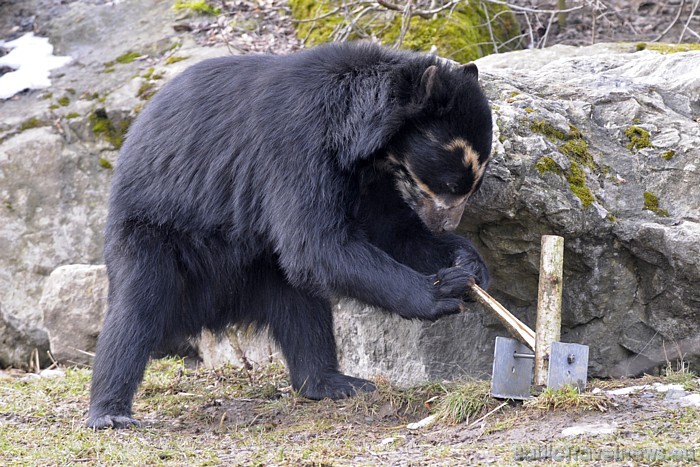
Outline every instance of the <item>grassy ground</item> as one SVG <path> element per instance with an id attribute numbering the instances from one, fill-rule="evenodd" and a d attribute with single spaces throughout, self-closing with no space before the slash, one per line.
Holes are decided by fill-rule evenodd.
<path id="1" fill-rule="evenodd" d="M 612 462 L 619 465 L 661 465 L 668 462 L 700 461 L 700 409 L 674 405 L 656 395 L 636 394 L 612 399 L 604 395 L 571 391 L 548 391 L 526 404 L 502 402 L 488 397 L 488 382 L 432 384 L 401 390 L 379 379 L 377 392 L 339 402 L 303 400 L 290 390 L 284 369 L 274 365 L 250 371 L 238 369 L 211 370 L 187 367 L 180 359 L 153 360 L 135 402 L 135 412 L 145 425 L 138 429 L 95 432 L 84 427 L 89 391 L 90 370 L 69 368 L 62 377 L 42 378 L 11 372 L 0 373 L 0 465 L 398 465 L 471 465 L 485 463 L 499 465 L 555 463 L 559 465 L 583 465 Z M 618 427 L 614 434 L 565 438 L 561 434 L 564 427 L 601 422 Z M 664 380 L 683 384 L 689 391 L 698 392 L 698 379 L 684 369 L 670 372 Z M 663 379 L 647 377 L 642 380 L 593 382 L 590 387 L 608 388 L 652 383 Z M 434 414 L 434 424 L 411 431 L 407 425 Z"/>

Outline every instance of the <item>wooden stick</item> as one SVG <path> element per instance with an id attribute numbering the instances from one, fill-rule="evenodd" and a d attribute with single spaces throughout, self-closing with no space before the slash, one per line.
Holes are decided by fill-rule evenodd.
<path id="1" fill-rule="evenodd" d="M 534 350 L 535 348 L 535 332 L 513 315 L 509 311 L 493 298 L 485 291 L 477 285 L 472 285 L 472 294 L 475 299 L 495 314 L 495 315 L 512 335 L 518 340 Z"/>
<path id="2" fill-rule="evenodd" d="M 544 235 L 541 240 L 540 268 L 538 294 L 534 375 L 534 386 L 548 386 L 548 372 L 551 343 L 560 341 L 562 291 L 563 285 L 563 269 L 564 239 L 558 236 Z"/>

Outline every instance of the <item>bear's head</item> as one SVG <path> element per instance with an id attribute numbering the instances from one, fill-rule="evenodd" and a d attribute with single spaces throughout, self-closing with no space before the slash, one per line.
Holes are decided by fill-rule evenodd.
<path id="1" fill-rule="evenodd" d="M 461 219 L 466 203 L 481 185 L 490 158 L 492 135 L 492 118 L 488 102 L 478 83 L 478 71 L 476 65 L 450 66 L 432 64 L 427 67 L 415 82 L 411 97 L 414 114 L 394 137 L 387 148 L 387 166 L 394 175 L 396 186 L 402 197 L 417 214 L 430 230 L 436 233 L 455 230 Z"/>

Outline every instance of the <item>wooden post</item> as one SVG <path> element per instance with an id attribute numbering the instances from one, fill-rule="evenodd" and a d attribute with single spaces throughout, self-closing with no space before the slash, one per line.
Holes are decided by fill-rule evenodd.
<path id="1" fill-rule="evenodd" d="M 534 382 L 535 386 L 546 386 L 548 382 L 548 368 L 551 342 L 560 341 L 562 292 L 563 286 L 563 267 L 564 239 L 558 236 L 546 235 L 541 238 L 541 249 L 538 296 L 536 331 Z"/>

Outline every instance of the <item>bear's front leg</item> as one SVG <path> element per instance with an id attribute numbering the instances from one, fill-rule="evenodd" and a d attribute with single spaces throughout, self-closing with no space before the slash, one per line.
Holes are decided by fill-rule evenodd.
<path id="1" fill-rule="evenodd" d="M 286 279 L 283 273 L 273 266 L 258 265 L 252 275 L 246 304 L 249 309 L 255 309 L 257 313 L 256 320 L 259 326 L 268 328 L 270 333 L 281 349 L 288 367 L 293 388 L 306 398 L 317 400 L 326 398 L 339 399 L 350 397 L 359 392 L 367 392 L 375 390 L 374 384 L 366 380 L 345 375 L 339 372 L 331 306 L 330 301 L 306 290 L 292 286 Z"/>

